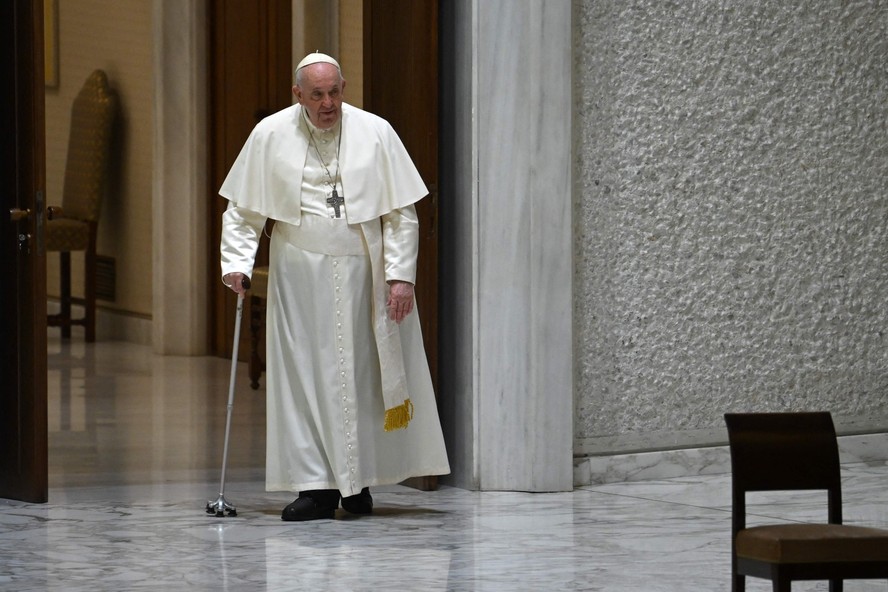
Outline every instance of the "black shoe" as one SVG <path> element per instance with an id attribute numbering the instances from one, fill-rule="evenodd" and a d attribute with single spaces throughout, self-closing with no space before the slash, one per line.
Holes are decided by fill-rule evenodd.
<path id="1" fill-rule="evenodd" d="M 335 490 L 312 490 L 300 492 L 298 498 L 293 502 L 285 507 L 282 513 L 282 521 L 305 521 L 323 519 L 332 519 L 339 505 L 340 493 Z"/>
<path id="2" fill-rule="evenodd" d="M 368 488 L 366 487 L 358 494 L 342 498 L 342 508 L 353 514 L 371 514 L 373 506 L 373 501 Z"/>

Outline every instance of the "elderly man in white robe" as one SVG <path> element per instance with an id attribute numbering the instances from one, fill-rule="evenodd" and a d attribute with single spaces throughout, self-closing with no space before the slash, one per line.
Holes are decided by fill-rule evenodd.
<path id="1" fill-rule="evenodd" d="M 297 500 L 283 508 L 282 520 L 297 521 L 333 518 L 340 504 L 349 513 L 368 514 L 373 508 L 369 487 L 397 483 L 410 477 L 448 474 L 449 467 L 414 301 L 419 228 L 414 204 L 428 193 L 400 139 L 385 120 L 342 102 L 346 84 L 338 64 L 332 57 L 315 52 L 299 62 L 293 91 L 298 103 L 264 119 L 255 127 L 219 191 L 230 203 L 224 215 L 221 247 L 222 281 L 238 294 L 244 293 L 243 279 L 251 274 L 260 237 L 268 219 L 275 220 L 271 237 L 266 349 L 267 429 L 266 490 L 298 492 Z"/>

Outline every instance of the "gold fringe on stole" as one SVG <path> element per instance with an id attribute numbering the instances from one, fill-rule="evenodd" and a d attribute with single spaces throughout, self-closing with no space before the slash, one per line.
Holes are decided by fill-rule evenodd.
<path id="1" fill-rule="evenodd" d="M 393 430 L 406 428 L 409 422 L 413 417 L 413 405 L 408 398 L 403 404 L 386 410 L 385 415 L 384 431 L 388 432 Z"/>

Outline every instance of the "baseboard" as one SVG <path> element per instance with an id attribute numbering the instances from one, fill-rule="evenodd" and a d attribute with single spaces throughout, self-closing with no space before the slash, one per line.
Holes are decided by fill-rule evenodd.
<path id="1" fill-rule="evenodd" d="M 707 447 L 622 454 L 579 457 L 574 459 L 574 487 L 620 482 L 643 481 L 727 473 L 731 472 L 728 446 L 711 446 Z M 888 432 L 839 436 L 840 457 L 843 464 L 850 463 L 888 460 Z"/>

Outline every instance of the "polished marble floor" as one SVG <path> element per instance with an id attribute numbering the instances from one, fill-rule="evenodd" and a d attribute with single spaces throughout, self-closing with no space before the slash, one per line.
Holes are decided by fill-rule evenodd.
<path id="1" fill-rule="evenodd" d="M 568 493 L 473 492 L 447 487 L 429 493 L 398 486 L 375 489 L 376 513 L 364 518 L 338 514 L 335 520 L 296 524 L 280 522 L 279 512 L 292 496 L 263 491 L 264 392 L 249 389 L 243 367 L 239 370 L 226 498 L 237 505 L 237 517 L 217 518 L 204 513 L 205 503 L 217 495 L 230 362 L 221 359 L 154 356 L 148 348 L 127 343 L 64 344 L 50 334 L 49 350 L 51 485 L 49 504 L 33 504 L 0 499 L 0 591 L 182 590 L 237 591 L 331 590 L 502 591 L 566 590 L 676 592 L 729 590 L 729 475 L 719 475 L 584 487 Z M 846 521 L 888 527 L 888 467 L 884 462 L 858 463 L 843 465 Z M 820 519 L 821 494 L 808 494 L 792 507 L 772 496 L 752 499 L 751 509 L 762 521 L 776 515 L 795 520 Z M 888 582 L 846 582 L 847 592 L 888 590 Z M 793 590 L 827 590 L 826 583 L 798 583 Z M 766 581 L 749 580 L 749 592 L 771 590 Z"/>

